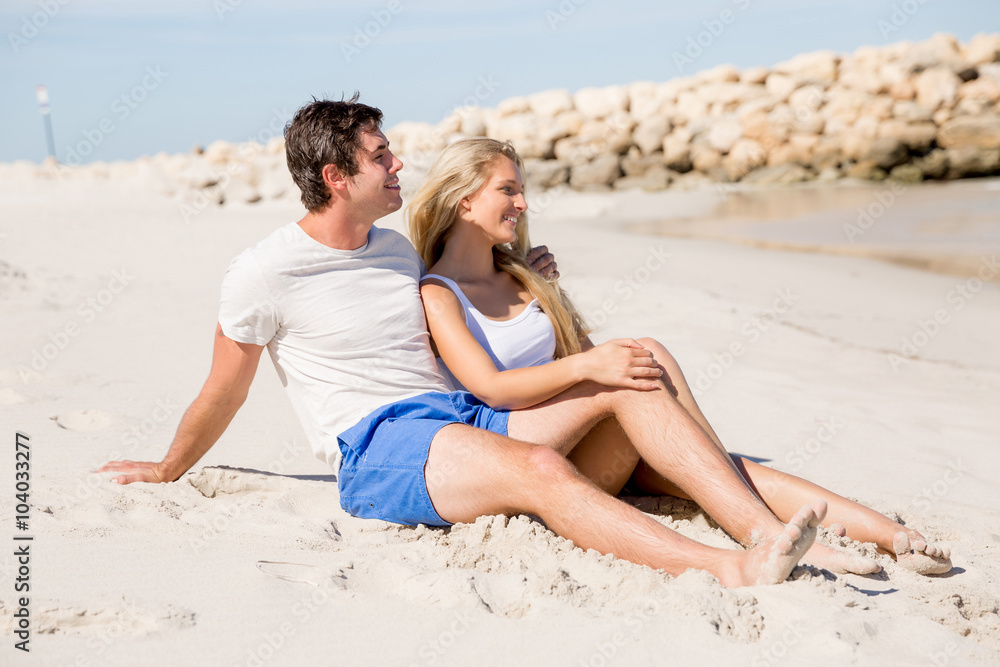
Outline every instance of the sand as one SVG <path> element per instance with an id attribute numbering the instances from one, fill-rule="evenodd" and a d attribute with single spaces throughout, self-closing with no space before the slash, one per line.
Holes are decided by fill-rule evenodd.
<path id="1" fill-rule="evenodd" d="M 220 281 L 231 257 L 302 212 L 294 200 L 208 208 L 186 221 L 173 198 L 110 180 L 64 183 L 10 172 L 0 184 L 0 309 L 4 322 L 0 352 L 0 412 L 8 445 L 0 493 L 14 497 L 15 430 L 31 437 L 30 529 L 16 531 L 13 503 L 4 500 L 0 627 L 2 664 L 75 665 L 335 665 L 996 664 L 1000 657 L 1000 411 L 1000 285 L 857 257 L 766 249 L 697 238 L 673 238 L 624 230 L 625 225 L 712 213 L 717 192 L 583 194 L 557 191 L 536 198 L 533 238 L 556 249 L 565 284 L 598 329 L 594 337 L 652 336 L 667 344 L 684 367 L 706 413 L 729 448 L 814 480 L 882 511 L 951 546 L 955 568 L 949 575 L 921 577 L 878 555 L 885 572 L 872 576 L 838 575 L 802 566 L 782 585 L 728 590 L 704 573 L 665 574 L 577 548 L 525 517 L 489 517 L 448 530 L 404 527 L 352 518 L 340 510 L 333 472 L 313 457 L 269 361 L 263 361 L 247 403 L 220 442 L 186 475 L 174 484 L 117 486 L 90 472 L 112 458 L 158 460 L 208 372 Z M 730 548 L 738 546 L 692 504 L 672 499 L 636 498 L 630 500 L 658 520 L 702 542 Z M 30 534 L 30 655 L 16 650 L 15 536 Z M 963 198 L 938 187 L 916 186 L 910 194 L 969 213 Z M 826 534 L 821 539 L 869 555 L 873 548 Z M 804 218 L 823 212 L 805 205 L 785 217 Z M 780 317 L 768 312 L 778 298 L 792 305 Z M 993 261 L 994 245 L 976 259 Z M 397 214 L 385 226 L 402 227 Z"/>

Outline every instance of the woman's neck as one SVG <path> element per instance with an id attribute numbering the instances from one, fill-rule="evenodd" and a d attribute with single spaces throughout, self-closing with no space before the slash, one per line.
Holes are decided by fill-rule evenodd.
<path id="1" fill-rule="evenodd" d="M 473 283 L 489 280 L 498 273 L 493 260 L 493 244 L 475 227 L 456 224 L 446 242 L 441 256 L 434 266 L 435 271 L 448 274 L 447 276 L 457 281 Z"/>

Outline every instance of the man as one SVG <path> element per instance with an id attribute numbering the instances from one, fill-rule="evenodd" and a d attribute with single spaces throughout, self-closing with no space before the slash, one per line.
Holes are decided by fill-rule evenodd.
<path id="1" fill-rule="evenodd" d="M 420 260 L 406 238 L 373 224 L 402 205 L 397 174 L 402 167 L 380 129 L 381 111 L 355 101 L 317 101 L 300 109 L 285 131 L 288 165 L 308 212 L 300 221 L 281 228 L 234 260 L 225 277 L 211 372 L 200 394 L 185 413 L 169 451 L 161 462 L 111 462 L 100 470 L 114 472 L 117 483 L 174 481 L 195 464 L 220 437 L 245 399 L 265 345 L 316 453 L 337 471 L 342 506 L 353 515 L 410 524 L 444 525 L 473 521 L 481 515 L 525 513 L 540 516 L 552 530 L 579 545 L 676 574 L 693 567 L 708 570 L 729 587 L 783 581 L 813 540 L 826 503 L 803 507 L 788 525 L 782 525 L 748 487 L 733 465 L 668 391 L 636 392 L 583 383 L 540 405 L 514 412 L 495 411 L 464 392 L 451 393 L 436 369 L 419 296 Z M 741 543 L 759 545 L 747 551 L 717 550 L 687 539 L 596 487 L 565 458 L 600 421 L 616 418 L 647 464 L 693 494 L 696 501 Z M 636 373 L 658 375 L 651 354 L 647 364 Z"/>

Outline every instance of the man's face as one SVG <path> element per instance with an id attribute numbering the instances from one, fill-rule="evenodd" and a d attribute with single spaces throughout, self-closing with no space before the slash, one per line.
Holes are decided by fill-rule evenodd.
<path id="1" fill-rule="evenodd" d="M 348 191 L 352 202 L 359 212 L 364 212 L 375 220 L 399 209 L 402 205 L 402 201 L 397 173 L 403 167 L 402 163 L 388 148 L 388 140 L 380 130 L 363 132 L 361 146 L 357 155 L 359 172 L 349 180 Z"/>

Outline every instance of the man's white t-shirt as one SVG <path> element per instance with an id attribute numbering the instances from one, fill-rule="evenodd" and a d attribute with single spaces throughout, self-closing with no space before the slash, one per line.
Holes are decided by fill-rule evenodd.
<path id="1" fill-rule="evenodd" d="M 431 347 L 419 291 L 422 263 L 409 241 L 398 232 L 372 227 L 366 245 L 354 250 L 338 250 L 323 245 L 305 233 L 296 222 L 279 229 L 232 261 L 223 282 L 219 321 L 226 337 L 238 342 L 266 346 L 280 378 L 303 425 L 315 454 L 337 470 L 341 461 L 337 436 L 379 407 L 427 392 L 451 390 L 439 373 Z"/>

